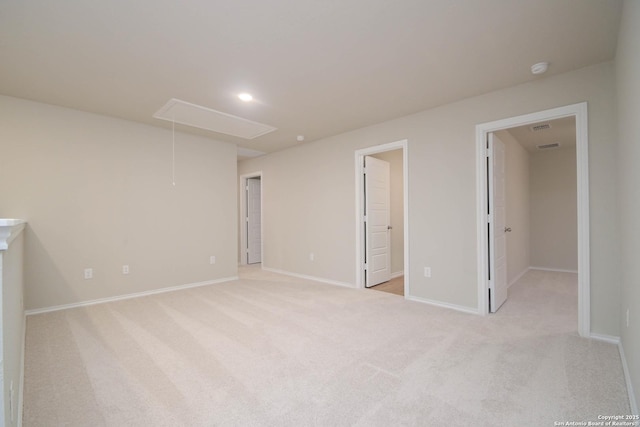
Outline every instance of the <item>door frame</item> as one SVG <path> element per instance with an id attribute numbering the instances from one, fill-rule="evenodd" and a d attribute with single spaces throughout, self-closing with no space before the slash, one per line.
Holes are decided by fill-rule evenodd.
<path id="1" fill-rule="evenodd" d="M 355 238 L 356 262 L 356 288 L 365 288 L 364 259 L 365 232 L 362 212 L 364 205 L 364 182 L 362 178 L 364 173 L 364 156 L 401 149 L 403 154 L 403 210 L 404 228 L 403 232 L 404 240 L 404 261 L 403 265 L 404 283 L 404 297 L 407 298 L 410 294 L 409 265 L 410 267 L 409 246 L 409 193 L 408 140 L 405 139 L 397 141 L 361 149 L 355 151 L 355 218 L 356 224 L 355 228 L 356 232 Z"/>
<path id="2" fill-rule="evenodd" d="M 264 180 L 262 171 L 251 172 L 240 176 L 239 185 L 240 216 L 239 220 L 240 230 L 239 237 L 240 235 L 240 260 L 239 265 L 247 265 L 247 236 L 246 223 L 247 211 L 246 188 L 248 184 L 248 180 L 252 178 L 260 178 L 260 190 L 261 195 L 260 204 L 260 218 L 261 228 L 260 232 L 261 236 L 261 263 L 263 263 L 265 254 L 264 251 L 264 213 L 263 209 L 264 195 Z"/>
<path id="3" fill-rule="evenodd" d="M 477 218 L 478 313 L 488 315 L 488 292 L 487 267 L 489 261 L 487 228 L 488 218 L 486 206 L 488 202 L 487 191 L 487 160 L 486 137 L 488 133 L 519 126 L 568 117 L 575 117 L 576 135 L 577 195 L 578 261 L 578 331 L 580 336 L 590 337 L 590 248 L 589 215 L 588 124 L 588 116 L 587 103 L 584 102 L 565 106 L 480 124 L 476 125 L 476 158 Z"/>

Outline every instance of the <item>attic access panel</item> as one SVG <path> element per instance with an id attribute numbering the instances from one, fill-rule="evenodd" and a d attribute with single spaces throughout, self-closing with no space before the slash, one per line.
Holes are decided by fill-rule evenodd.
<path id="1" fill-rule="evenodd" d="M 211 131 L 247 139 L 253 139 L 271 132 L 278 130 L 275 127 L 250 120 L 177 99 L 174 98 L 169 101 L 152 116 L 156 118 Z"/>

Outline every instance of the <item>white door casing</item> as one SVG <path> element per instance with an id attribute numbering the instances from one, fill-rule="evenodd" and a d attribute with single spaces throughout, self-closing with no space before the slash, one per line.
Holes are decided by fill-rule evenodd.
<path id="1" fill-rule="evenodd" d="M 262 244 L 261 239 L 261 178 L 248 178 L 246 189 L 247 210 L 246 225 L 247 229 L 246 233 L 247 239 L 247 264 L 260 263 L 262 259 L 261 248 Z"/>
<path id="2" fill-rule="evenodd" d="M 359 149 L 354 152 L 355 204 L 354 214 L 355 226 L 355 267 L 356 287 L 365 288 L 366 273 L 364 269 L 365 261 L 365 229 L 362 216 L 364 211 L 364 160 L 366 156 L 398 149 L 402 150 L 403 164 L 403 216 L 404 230 L 394 230 L 403 233 L 404 239 L 404 294 L 405 298 L 411 298 L 411 281 L 410 270 L 411 261 L 409 245 L 410 241 L 409 200 L 409 191 L 410 187 L 409 176 L 409 153 L 408 140 L 405 139 Z"/>
<path id="3" fill-rule="evenodd" d="M 489 306 L 487 272 L 488 264 L 487 201 L 487 158 L 486 137 L 488 133 L 504 129 L 572 116 L 576 118 L 576 140 L 578 227 L 578 332 L 581 337 L 591 337 L 590 317 L 590 252 L 589 185 L 588 122 L 588 107 L 586 102 L 569 105 L 480 124 L 476 125 L 476 153 L 477 215 L 477 235 L 478 307 L 478 313 L 487 315 Z"/>
<path id="4" fill-rule="evenodd" d="M 507 299 L 507 264 L 506 241 L 506 218 L 505 149 L 504 144 L 490 132 L 487 136 L 488 162 L 488 180 L 491 184 L 488 189 L 488 195 L 489 201 L 488 205 L 489 259 L 489 266 L 488 273 L 490 296 L 490 311 L 495 313 Z"/>
<path id="5" fill-rule="evenodd" d="M 366 254 L 365 258 L 366 270 L 366 287 L 370 287 L 390 280 L 391 273 L 390 262 L 390 163 L 370 156 L 365 156 L 365 224 Z"/>

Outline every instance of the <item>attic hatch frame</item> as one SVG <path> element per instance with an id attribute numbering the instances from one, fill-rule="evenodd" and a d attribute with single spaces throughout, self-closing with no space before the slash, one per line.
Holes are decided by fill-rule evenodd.
<path id="1" fill-rule="evenodd" d="M 476 164 L 477 228 L 478 313 L 486 316 L 489 312 L 488 284 L 487 276 L 489 256 L 488 249 L 488 237 L 486 231 L 488 219 L 486 207 L 488 202 L 487 189 L 487 157 L 488 153 L 485 141 L 489 133 L 510 128 L 568 117 L 575 117 L 576 135 L 577 197 L 578 271 L 578 334 L 583 337 L 591 337 L 590 292 L 590 246 L 588 144 L 588 111 L 586 102 L 565 106 L 480 124 L 476 125 Z"/>

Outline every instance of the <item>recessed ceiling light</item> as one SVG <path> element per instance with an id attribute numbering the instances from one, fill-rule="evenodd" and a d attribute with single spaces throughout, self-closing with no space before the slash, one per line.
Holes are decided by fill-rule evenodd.
<path id="1" fill-rule="evenodd" d="M 531 66 L 531 70 L 532 74 L 537 75 L 545 73 L 547 71 L 549 64 L 548 62 L 540 62 Z"/>
<path id="2" fill-rule="evenodd" d="M 302 135 L 298 135 L 296 139 L 298 139 L 296 140 L 300 142 L 304 141 L 304 136 Z"/>
<path id="3" fill-rule="evenodd" d="M 240 93 L 238 96 L 239 99 L 243 101 L 248 102 L 253 100 L 253 96 L 251 94 L 247 93 Z"/>

